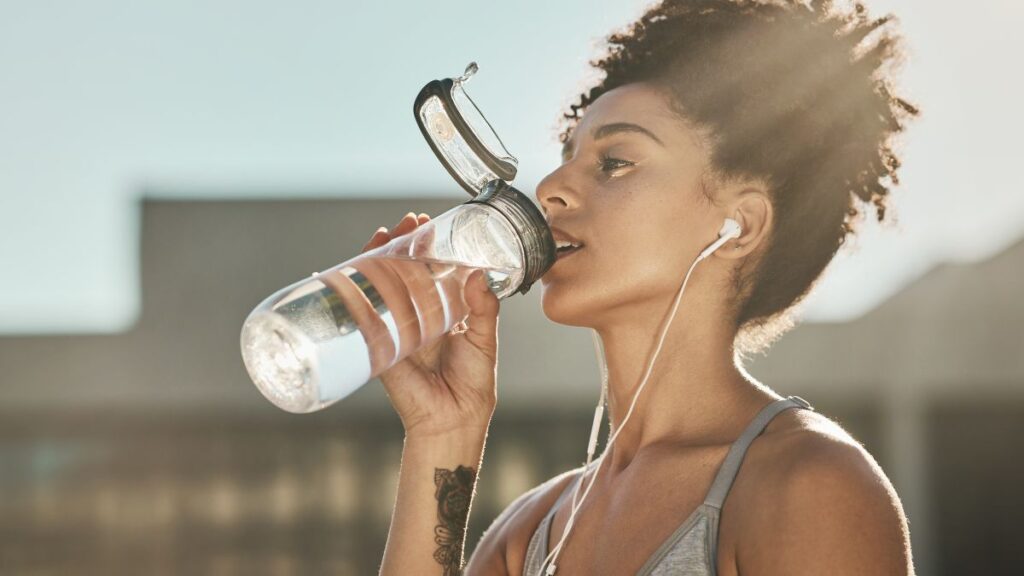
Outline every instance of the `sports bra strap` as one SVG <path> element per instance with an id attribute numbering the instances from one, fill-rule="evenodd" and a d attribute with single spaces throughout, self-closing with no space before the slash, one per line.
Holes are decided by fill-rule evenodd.
<path id="1" fill-rule="evenodd" d="M 755 417 L 739 437 L 731 446 L 704 500 L 704 504 L 720 509 L 737 475 L 745 455 L 750 445 L 764 430 L 777 414 L 791 408 L 813 409 L 808 402 L 797 396 L 792 396 L 773 402 L 764 407 Z"/>

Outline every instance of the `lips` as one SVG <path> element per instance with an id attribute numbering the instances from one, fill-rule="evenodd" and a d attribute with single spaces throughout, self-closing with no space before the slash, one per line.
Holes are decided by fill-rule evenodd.
<path id="1" fill-rule="evenodd" d="M 555 226 L 551 226 L 551 235 L 554 239 L 557 246 L 555 254 L 555 261 L 563 260 L 583 249 L 584 245 L 582 240 Z"/>
<path id="2" fill-rule="evenodd" d="M 570 247 L 571 248 L 559 249 L 556 252 L 556 261 L 559 261 L 583 249 L 579 247 L 574 248 Z"/>
<path id="3" fill-rule="evenodd" d="M 552 226 L 550 228 L 553 237 L 556 243 L 563 242 L 568 242 L 573 244 L 582 246 L 583 242 L 559 228 Z"/>

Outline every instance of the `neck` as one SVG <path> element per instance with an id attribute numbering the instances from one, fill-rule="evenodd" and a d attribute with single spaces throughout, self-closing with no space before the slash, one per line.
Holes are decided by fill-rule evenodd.
<path id="1" fill-rule="evenodd" d="M 628 421 L 621 427 L 634 396 L 648 368 L 667 310 L 652 314 L 633 314 L 634 321 L 596 329 L 604 347 L 608 371 L 608 409 L 613 432 L 622 429 L 605 458 L 610 459 L 605 465 L 612 474 L 626 468 L 640 450 L 657 442 L 697 442 L 711 438 L 720 433 L 725 436 L 733 432 L 734 423 L 740 420 L 768 395 L 735 361 L 733 350 L 734 332 L 722 313 L 706 309 L 698 318 L 682 302 Z"/>

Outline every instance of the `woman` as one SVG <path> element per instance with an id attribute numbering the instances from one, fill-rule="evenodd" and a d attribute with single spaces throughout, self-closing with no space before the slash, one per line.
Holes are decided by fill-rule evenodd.
<path id="1" fill-rule="evenodd" d="M 560 258 L 542 279 L 544 313 L 556 323 L 593 328 L 606 353 L 609 419 L 618 435 L 595 465 L 562 473 L 514 500 L 485 533 L 463 573 L 526 575 L 548 570 L 557 552 L 557 574 L 816 575 L 913 573 L 906 519 L 893 488 L 872 457 L 840 427 L 799 400 L 784 400 L 745 371 L 741 360 L 765 349 L 793 325 L 791 314 L 848 236 L 859 213 L 853 197 L 874 204 L 879 222 L 884 218 L 888 179 L 896 183 L 897 160 L 890 142 L 917 109 L 892 94 L 884 69 L 898 54 L 888 18 L 870 19 L 860 4 L 845 13 L 825 1 L 668 0 L 650 9 L 626 31 L 609 36 L 607 53 L 593 64 L 607 74 L 566 113 L 562 164 L 541 182 L 535 194 L 557 238 L 582 247 Z M 391 368 L 381 378 L 407 430 L 397 498 L 381 574 L 461 574 L 465 525 L 495 399 L 498 301 L 475 272 L 467 282 L 465 297 L 471 311 L 466 323 L 433 346 Z M 664 324 L 690 264 L 714 241 L 727 218 L 741 229 L 695 267 L 678 306 L 679 322 Z M 428 220 L 410 213 L 391 231 L 381 227 L 364 248 L 374 248 Z M 642 391 L 628 422 L 624 421 L 637 389 Z M 572 495 L 578 485 L 590 490 L 582 501 Z M 652 349 L 662 350 L 647 375 Z"/>

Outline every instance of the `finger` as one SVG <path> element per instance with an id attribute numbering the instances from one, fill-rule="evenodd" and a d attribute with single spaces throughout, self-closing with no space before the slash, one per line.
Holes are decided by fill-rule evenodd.
<path id="1" fill-rule="evenodd" d="M 420 213 L 417 217 L 418 223 L 421 225 L 426 223 L 430 221 L 430 217 L 428 214 L 424 213 Z"/>
<path id="2" fill-rule="evenodd" d="M 351 314 L 368 346 L 370 354 L 371 369 L 375 372 L 385 370 L 394 361 L 396 348 L 387 326 L 361 288 L 345 273 L 338 269 L 330 273 L 322 275 L 320 279 L 334 290 Z"/>
<path id="3" fill-rule="evenodd" d="M 395 344 L 398 348 L 396 356 L 403 355 L 419 347 L 421 339 L 420 322 L 409 290 L 410 286 L 409 275 L 401 269 L 409 261 L 398 261 L 388 258 L 371 258 L 362 261 L 354 265 L 376 289 L 392 316 L 397 331 Z"/>
<path id="4" fill-rule="evenodd" d="M 495 354 L 497 346 L 497 332 L 499 301 L 497 297 L 488 286 L 483 271 L 476 270 L 468 277 L 464 291 L 464 298 L 470 309 L 466 322 L 467 326 L 465 336 L 469 342 L 479 349 L 491 355 Z"/>
<path id="5" fill-rule="evenodd" d="M 427 370 L 431 371 L 436 370 L 439 365 L 439 359 L 443 352 L 448 341 L 447 337 L 435 338 L 432 343 L 422 347 L 405 360 L 411 360 Z"/>
<path id="6" fill-rule="evenodd" d="M 387 243 L 390 239 L 386 227 L 381 226 L 372 234 L 368 242 L 362 247 L 362 252 L 364 252 Z"/>
<path id="7" fill-rule="evenodd" d="M 418 224 L 416 216 L 413 212 L 409 212 L 401 219 L 391 232 L 391 236 L 393 237 L 402 235 L 416 228 Z"/>

